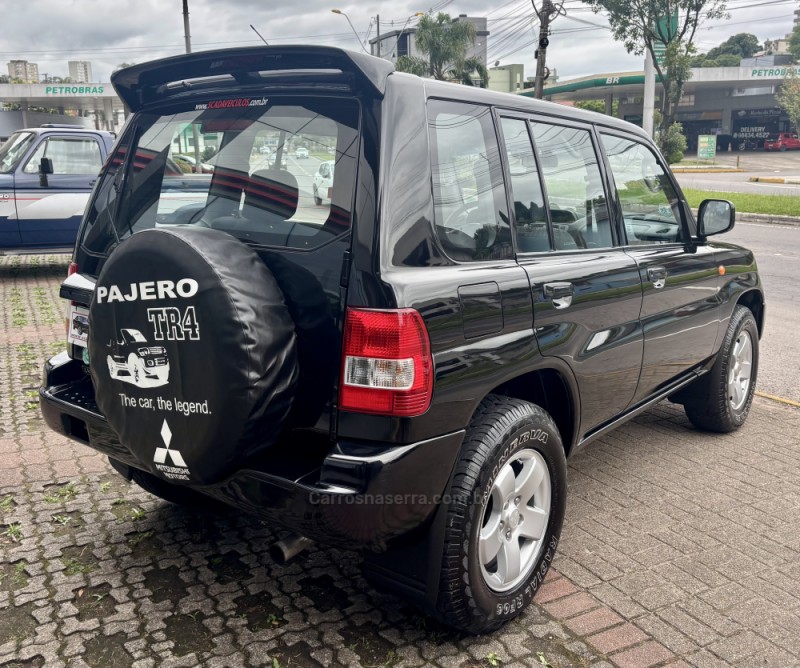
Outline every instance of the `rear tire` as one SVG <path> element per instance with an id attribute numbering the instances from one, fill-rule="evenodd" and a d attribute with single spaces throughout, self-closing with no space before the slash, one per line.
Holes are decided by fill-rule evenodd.
<path id="1" fill-rule="evenodd" d="M 751 311 L 746 307 L 737 305 L 730 320 L 727 332 L 715 362 L 710 371 L 690 388 L 683 400 L 685 411 L 689 419 L 697 428 L 709 431 L 726 433 L 734 431 L 743 425 L 751 408 L 757 378 L 759 351 L 759 336 L 757 324 Z"/>
<path id="2" fill-rule="evenodd" d="M 318 194 L 318 190 L 316 186 L 316 184 L 313 188 L 313 198 L 314 202 L 317 206 L 321 206 L 322 202 L 321 198 Z"/>
<path id="3" fill-rule="evenodd" d="M 450 488 L 436 616 L 444 623 L 466 633 L 482 633 L 492 631 L 518 615 L 533 599 L 553 559 L 560 535 L 566 504 L 566 467 L 565 454 L 557 426 L 542 408 L 521 400 L 491 395 L 479 405 L 468 429 Z"/>

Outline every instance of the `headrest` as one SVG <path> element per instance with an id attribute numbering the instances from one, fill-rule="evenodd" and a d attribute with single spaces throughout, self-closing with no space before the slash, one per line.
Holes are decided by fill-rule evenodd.
<path id="1" fill-rule="evenodd" d="M 245 187 L 243 207 L 265 211 L 276 215 L 285 220 L 289 219 L 296 213 L 299 200 L 299 193 L 297 181 L 294 175 L 285 170 L 272 169 L 254 171 Z"/>

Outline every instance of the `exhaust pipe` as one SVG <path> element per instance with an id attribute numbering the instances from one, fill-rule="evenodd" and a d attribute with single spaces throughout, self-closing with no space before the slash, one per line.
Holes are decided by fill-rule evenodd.
<path id="1" fill-rule="evenodd" d="M 270 555 L 275 562 L 280 565 L 284 565 L 290 560 L 312 545 L 313 541 L 307 537 L 296 534 L 292 534 L 280 540 L 271 546 L 269 551 Z"/>

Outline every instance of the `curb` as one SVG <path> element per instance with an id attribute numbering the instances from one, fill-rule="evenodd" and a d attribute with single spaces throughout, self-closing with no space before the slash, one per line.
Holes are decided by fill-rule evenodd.
<path id="1" fill-rule="evenodd" d="M 748 178 L 749 182 L 765 183 L 776 184 L 791 184 L 800 185 L 800 178 L 770 177 L 762 177 L 756 176 Z"/>
<path id="2" fill-rule="evenodd" d="M 674 173 L 697 173 L 701 174 L 708 173 L 737 173 L 744 172 L 744 169 L 731 167 L 732 168 L 722 167 L 705 167 L 695 168 L 687 166 L 685 167 L 671 167 L 671 171 Z"/>
<path id="3" fill-rule="evenodd" d="M 771 224 L 796 227 L 800 227 L 800 217 L 792 216 L 750 213 L 736 211 L 737 222 L 750 223 Z"/>

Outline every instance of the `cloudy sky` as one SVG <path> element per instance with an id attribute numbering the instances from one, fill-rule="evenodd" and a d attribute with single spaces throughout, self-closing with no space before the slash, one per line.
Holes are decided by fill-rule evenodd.
<path id="1" fill-rule="evenodd" d="M 490 34 L 488 45 L 489 64 L 525 63 L 527 76 L 534 74 L 532 9 L 530 0 L 438 0 L 430 6 L 420 4 L 420 0 L 396 0 L 392 2 L 340 0 L 305 0 L 293 3 L 270 0 L 189 0 L 192 40 L 195 51 L 261 43 L 249 26 L 253 24 L 270 43 L 310 43 L 358 49 L 359 45 L 344 17 L 329 12 L 335 6 L 346 12 L 361 37 L 375 34 L 374 17 L 380 13 L 381 31 L 399 29 L 414 12 L 431 10 L 488 17 Z M 4 63 L 13 58 L 38 62 L 40 74 L 67 76 L 67 60 L 91 60 L 96 81 L 107 81 L 113 68 L 123 62 L 139 62 L 184 52 L 182 0 L 0 0 L 3 11 L 0 59 Z M 561 80 L 587 74 L 642 69 L 642 58 L 628 55 L 612 38 L 602 15 L 595 15 L 579 0 L 565 0 L 566 15 L 553 22 L 547 65 L 557 68 Z M 728 0 L 729 19 L 702 26 L 695 41 L 701 53 L 739 32 L 752 32 L 761 40 L 781 37 L 790 31 L 797 0 Z"/>

